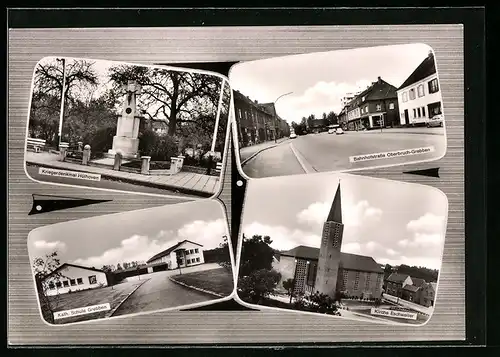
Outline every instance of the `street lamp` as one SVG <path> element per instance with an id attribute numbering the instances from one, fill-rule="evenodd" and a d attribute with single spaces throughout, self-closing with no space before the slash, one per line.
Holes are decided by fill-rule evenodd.
<path id="1" fill-rule="evenodd" d="M 56 58 L 56 62 L 57 61 L 62 63 L 63 71 L 62 69 L 63 75 L 63 79 L 62 83 L 61 96 L 60 116 L 59 120 L 58 137 L 58 149 L 61 143 L 62 133 L 62 129 L 64 114 L 65 98 L 66 76 L 66 72 L 65 65 L 66 61 L 65 58 Z"/>
<path id="2" fill-rule="evenodd" d="M 275 143 L 277 142 L 276 135 L 276 118 L 277 114 L 276 109 L 276 104 L 279 99 L 287 95 L 289 95 L 293 93 L 294 92 L 289 92 L 284 94 L 283 94 L 279 96 L 279 97 L 275 99 L 274 104 L 274 135 Z"/>

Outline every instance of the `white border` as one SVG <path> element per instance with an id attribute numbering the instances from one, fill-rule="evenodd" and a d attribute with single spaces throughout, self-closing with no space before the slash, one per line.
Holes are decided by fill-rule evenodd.
<path id="1" fill-rule="evenodd" d="M 445 193 L 439 189 L 432 186 L 422 184 L 391 180 L 351 174 L 347 173 L 329 172 L 317 173 L 313 175 L 323 175 L 326 181 L 331 182 L 328 176 L 337 175 L 341 180 L 357 179 L 363 181 L 375 180 L 385 182 L 392 187 L 395 184 L 424 188 L 430 191 L 434 191 L 441 195 L 445 200 L 446 204 L 446 212 L 443 230 L 443 242 L 441 248 L 441 264 L 436 285 L 434 308 L 428 319 L 422 324 L 413 324 L 393 322 L 389 322 L 386 324 L 410 327 L 423 327 L 430 321 L 434 313 L 438 300 L 438 292 L 442 271 L 442 264 L 446 242 L 446 235 L 448 226 L 449 206 L 449 202 Z M 238 234 L 236 261 L 236 267 L 234 299 L 239 303 L 244 306 L 255 309 L 262 309 L 276 311 L 281 311 L 293 313 L 320 316 L 325 316 L 329 318 L 341 318 L 345 320 L 358 320 L 351 318 L 297 310 L 272 307 L 247 303 L 240 298 L 237 292 L 239 271 L 245 222 L 244 216 L 245 206 L 243 204 L 242 213 L 242 217 Z M 296 178 L 306 181 L 310 175 L 300 175 Z M 268 180 L 280 180 L 281 176 L 266 178 Z M 248 196 L 248 185 L 245 195 Z M 288 177 L 297 175 L 289 175 Z M 373 322 L 378 324 L 378 321 Z"/>
<path id="2" fill-rule="evenodd" d="M 441 82 L 438 70 L 438 62 L 433 48 L 425 43 L 418 42 L 412 43 L 391 45 L 364 47 L 357 47 L 349 49 L 336 50 L 320 52 L 316 52 L 296 54 L 271 57 L 255 60 L 239 62 L 231 66 L 228 75 L 230 85 L 231 83 L 231 72 L 236 66 L 240 66 L 249 63 L 262 62 L 278 58 L 301 57 L 307 58 L 308 55 L 333 53 L 366 49 L 371 49 L 391 47 L 401 47 L 415 45 L 423 45 L 427 46 L 434 56 L 437 77 L 439 82 L 441 93 L 442 112 L 444 119 L 443 123 L 444 151 L 442 155 L 438 157 L 422 160 L 418 160 L 392 164 L 387 164 L 376 166 L 371 166 L 356 168 L 352 168 L 329 171 L 321 171 L 312 173 L 308 173 L 287 175 L 252 178 L 245 173 L 241 164 L 239 149 L 238 132 L 236 126 L 233 132 L 235 153 L 238 170 L 242 176 L 249 180 L 262 179 L 274 177 L 280 177 L 295 176 L 307 174 L 330 173 L 346 173 L 367 170 L 372 170 L 390 167 L 396 167 L 415 164 L 428 162 L 432 162 L 440 160 L 446 155 L 448 142 L 447 141 L 445 106 L 443 98 Z M 233 119 L 236 124 L 236 113 L 234 113 Z M 347 161 L 350 161 L 347 156 Z"/>
<path id="3" fill-rule="evenodd" d="M 102 321 L 107 321 L 111 319 L 127 318 L 142 315 L 171 311 L 175 311 L 206 306 L 230 300 L 234 298 L 236 294 L 237 288 L 235 270 L 236 272 L 235 259 L 233 253 L 227 214 L 224 206 L 219 200 L 201 200 L 205 202 L 209 201 L 219 205 L 222 212 L 222 218 L 225 222 L 226 238 L 227 236 L 233 279 L 233 291 L 226 297 L 210 300 L 203 302 L 156 310 L 140 312 L 125 315 L 113 316 L 102 318 L 92 319 L 70 323 L 56 324 L 51 324 L 46 321 L 42 313 L 40 300 L 38 296 L 38 291 L 35 276 L 31 259 L 33 258 L 30 252 L 30 239 L 33 233 L 48 227 L 55 227 L 72 223 L 92 220 L 98 217 L 90 217 L 47 225 L 36 228 L 30 231 L 27 238 L 28 254 L 29 263 L 34 287 L 33 291 L 38 305 L 38 309 L 42 322 L 51 327 L 59 327 L 79 324 L 94 323 Z M 198 200 L 194 202 L 185 202 L 172 205 L 166 205 L 146 208 L 137 210 L 121 212 L 98 216 L 99 217 L 110 217 L 137 212 L 163 208 L 168 211 L 170 209 L 174 209 L 180 205 L 194 205 L 200 203 Z"/>
<path id="4" fill-rule="evenodd" d="M 150 65 L 110 60 L 91 59 L 82 57 L 71 57 L 54 55 L 52 56 L 46 56 L 40 59 L 35 65 L 33 71 L 28 107 L 26 131 L 24 147 L 23 167 L 26 176 L 31 180 L 37 183 L 51 185 L 84 189 L 88 189 L 100 191 L 114 192 L 168 198 L 190 201 L 196 201 L 206 199 L 212 199 L 217 197 L 222 190 L 227 159 L 226 156 L 229 152 L 229 144 L 230 116 L 228 112 L 227 126 L 222 158 L 222 167 L 215 193 L 209 197 L 186 197 L 182 194 L 178 195 L 167 194 L 157 194 L 144 192 L 126 191 L 113 189 L 101 188 L 83 185 L 77 185 L 58 183 L 46 181 L 38 181 L 31 177 L 27 172 L 26 153 L 27 155 L 27 142 L 29 134 L 29 125 L 34 84 L 35 72 L 40 62 L 48 58 L 53 58 L 62 57 L 66 59 L 94 61 L 102 61 L 109 62 L 121 65 L 137 66 L 153 68 L 163 68 L 170 71 L 196 73 L 211 75 L 222 79 L 221 90 L 223 89 L 224 80 L 229 84 L 228 78 L 216 72 L 212 72 L 204 70 L 197 70 L 181 67 L 158 65 Z M 231 105 L 233 98 L 231 89 L 231 94 L 229 112 L 231 111 Z M 142 185 L 136 185 L 139 189 Z"/>

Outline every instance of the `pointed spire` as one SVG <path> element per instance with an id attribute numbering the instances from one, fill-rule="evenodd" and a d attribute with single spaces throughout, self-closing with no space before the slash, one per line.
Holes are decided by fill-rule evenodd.
<path id="1" fill-rule="evenodd" d="M 342 218 L 341 199 L 340 180 L 339 178 L 339 182 L 337 190 L 330 211 L 328 215 L 327 221 L 331 221 L 339 223 L 342 223 Z"/>

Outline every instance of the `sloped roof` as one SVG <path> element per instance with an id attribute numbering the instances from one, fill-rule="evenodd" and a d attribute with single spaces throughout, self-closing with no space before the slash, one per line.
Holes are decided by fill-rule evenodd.
<path id="1" fill-rule="evenodd" d="M 387 278 L 387 282 L 388 281 L 396 283 L 402 283 L 410 276 L 406 274 L 393 273 Z"/>
<path id="2" fill-rule="evenodd" d="M 306 259 L 317 260 L 319 256 L 319 248 L 312 247 L 301 245 L 290 250 L 283 252 L 280 253 L 281 256 L 288 256 L 302 258 Z"/>
<path id="3" fill-rule="evenodd" d="M 58 271 L 62 269 L 63 267 L 67 266 L 84 269 L 86 270 L 98 272 L 102 273 L 106 273 L 103 270 L 97 269 L 90 267 L 82 266 L 74 264 L 66 263 L 64 263 L 50 273 L 44 276 L 42 279 L 45 279 L 54 274 Z"/>
<path id="4" fill-rule="evenodd" d="M 340 265 L 343 269 L 350 270 L 356 270 L 374 272 L 381 273 L 384 271 L 380 267 L 375 261 L 372 257 L 348 253 L 341 252 L 341 258 Z M 318 260 L 320 249 L 312 247 L 300 245 L 288 251 L 280 253 L 283 256 L 289 256 L 299 258 L 314 260 Z"/>
<path id="5" fill-rule="evenodd" d="M 381 79 L 375 83 L 371 86 L 366 94 L 366 100 L 377 100 L 389 98 L 397 98 L 396 87 L 388 83 Z"/>
<path id="6" fill-rule="evenodd" d="M 415 83 L 431 75 L 436 73 L 435 59 L 433 54 L 429 54 L 420 64 L 410 75 L 403 83 L 398 89 L 399 90 Z"/>
<path id="7" fill-rule="evenodd" d="M 426 284 L 426 281 L 424 279 L 411 277 L 411 279 L 413 283 L 414 286 L 421 287 Z"/>
<path id="8" fill-rule="evenodd" d="M 411 292 L 417 292 L 420 288 L 420 287 L 413 285 L 408 284 L 404 286 L 403 289 Z"/>
<path id="9" fill-rule="evenodd" d="M 329 214 L 328 213 L 327 221 L 331 222 L 335 222 L 342 223 L 342 215 L 341 200 L 341 196 L 340 183 L 339 183 Z"/>
<path id="10" fill-rule="evenodd" d="M 184 240 L 180 242 L 161 252 L 155 255 L 149 259 L 146 263 L 148 263 L 149 265 L 150 262 L 160 258 L 168 255 L 176 249 L 181 245 L 186 242 L 190 242 L 191 243 L 199 246 L 202 247 L 202 245 L 198 243 L 187 240 Z"/>

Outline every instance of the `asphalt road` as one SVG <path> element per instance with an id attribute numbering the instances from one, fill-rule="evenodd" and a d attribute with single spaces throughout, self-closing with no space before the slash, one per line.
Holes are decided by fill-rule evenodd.
<path id="1" fill-rule="evenodd" d="M 58 183 L 77 186 L 85 186 L 95 188 L 118 190 L 163 195 L 171 195 L 185 197 L 190 197 L 194 199 L 199 199 L 199 196 L 190 195 L 153 187 L 143 186 L 144 185 L 139 186 L 135 184 L 128 183 L 115 180 L 111 180 L 103 178 L 99 181 L 91 181 L 60 177 L 40 175 L 38 171 L 40 167 L 32 165 L 27 165 L 26 170 L 29 176 L 35 180 L 43 182 Z"/>
<path id="2" fill-rule="evenodd" d="M 320 172 L 347 170 L 405 163 L 438 158 L 444 154 L 446 142 L 444 135 L 438 132 L 443 128 L 430 128 L 428 133 L 381 132 L 377 131 L 367 132 L 347 132 L 343 135 L 339 135 L 323 133 L 301 136 L 260 152 L 243 166 L 243 170 L 249 177 L 258 178 Z M 349 158 L 353 156 L 370 154 L 400 150 L 413 149 L 434 146 L 434 152 L 373 160 L 350 162 Z"/>
<path id="3" fill-rule="evenodd" d="M 113 316 L 132 314 L 143 312 L 157 311 L 169 308 L 174 308 L 217 299 L 215 296 L 182 286 L 171 281 L 168 276 L 177 275 L 179 270 L 172 270 L 142 275 L 141 279 L 150 279 L 142 285 L 114 312 Z M 196 267 L 191 268 L 183 268 L 181 273 L 186 273 L 196 271 Z M 199 266 L 199 270 L 203 270 L 212 266 L 207 264 Z"/>

